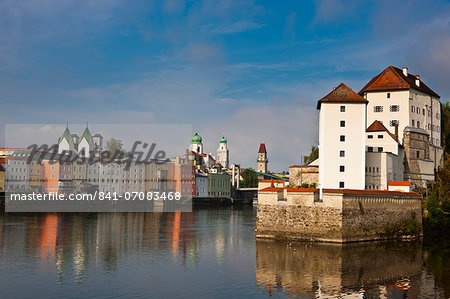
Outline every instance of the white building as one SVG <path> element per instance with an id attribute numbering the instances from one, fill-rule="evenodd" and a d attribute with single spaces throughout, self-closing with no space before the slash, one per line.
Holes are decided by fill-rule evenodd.
<path id="1" fill-rule="evenodd" d="M 317 107 L 320 110 L 319 115 L 319 187 L 333 189 L 343 188 L 350 189 L 365 189 L 365 167 L 366 157 L 365 153 L 366 125 L 366 110 L 367 100 L 362 97 L 342 83 L 319 101 Z"/>
<path id="2" fill-rule="evenodd" d="M 74 138 L 70 132 L 68 127 L 67 126 L 63 134 L 58 140 L 58 154 L 60 154 L 64 151 L 69 152 L 76 152 L 76 146 L 74 142 Z"/>
<path id="3" fill-rule="evenodd" d="M 222 137 L 219 142 L 219 147 L 217 151 L 217 163 L 219 163 L 221 164 L 223 168 L 228 168 L 229 164 L 229 151 L 227 147 L 227 139 L 224 137 Z"/>
<path id="4" fill-rule="evenodd" d="M 366 184 L 365 189 L 386 190 L 388 189 L 388 183 L 391 181 L 404 181 L 404 166 L 403 166 L 405 155 L 403 147 L 398 141 L 398 131 L 396 135 L 394 135 L 380 122 L 375 120 L 366 130 L 366 158 L 365 175 Z"/>
<path id="5" fill-rule="evenodd" d="M 202 138 L 198 133 L 194 133 L 196 134 L 191 138 L 190 151 L 194 152 L 198 154 L 202 154 L 203 153 L 203 149 Z"/>
<path id="6" fill-rule="evenodd" d="M 5 166 L 6 183 L 5 190 L 24 190 L 28 189 L 29 185 L 29 166 L 25 158 L 12 157 L 8 157 Z"/>
<path id="7" fill-rule="evenodd" d="M 60 154 L 64 151 L 70 151 L 78 154 L 82 157 L 89 157 L 90 153 L 93 152 L 95 156 L 99 156 L 103 149 L 103 139 L 102 135 L 98 134 L 92 136 L 87 126 L 80 138 L 77 134 L 71 134 L 69 129 L 67 126 L 63 134 L 58 140 L 58 153 Z"/>
<path id="8" fill-rule="evenodd" d="M 119 175 L 119 194 L 123 194 L 126 192 L 145 192 L 146 168 L 145 163 L 137 163 L 136 161 L 132 161 L 128 169 L 127 169 L 127 162 L 120 164 Z"/>
<path id="9" fill-rule="evenodd" d="M 434 179 L 434 171 L 442 164 L 443 150 L 441 136 L 441 113 L 440 96 L 432 90 L 420 79 L 419 75 L 413 75 L 408 72 L 408 68 L 400 69 L 389 65 L 383 72 L 371 79 L 367 85 L 358 93 L 370 102 L 367 107 L 367 127 L 378 119 L 390 132 L 394 131 L 395 125 L 398 124 L 398 130 L 399 142 L 404 145 L 407 153 L 407 162 L 409 171 L 408 179 L 412 180 L 417 184 L 425 185 L 426 180 Z M 418 128 L 422 132 L 427 134 L 429 141 L 426 151 L 428 155 L 427 159 L 432 162 L 434 168 L 430 172 L 429 161 L 422 163 L 427 167 L 420 167 L 417 162 L 415 155 L 409 155 L 411 151 L 405 143 L 404 137 L 410 138 L 409 131 L 405 133 L 406 127 Z"/>
<path id="10" fill-rule="evenodd" d="M 93 185 L 99 186 L 100 168 L 100 162 L 97 161 L 97 162 L 89 164 L 88 162 L 87 167 L 87 175 L 86 173 L 87 178 L 87 182 Z"/>
<path id="11" fill-rule="evenodd" d="M 99 191 L 107 193 L 108 192 L 112 193 L 116 192 L 119 193 L 119 183 L 120 169 L 121 165 L 115 162 L 109 163 L 99 163 Z"/>

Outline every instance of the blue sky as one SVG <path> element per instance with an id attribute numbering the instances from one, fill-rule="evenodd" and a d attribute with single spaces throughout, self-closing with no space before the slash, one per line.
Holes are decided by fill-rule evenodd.
<path id="1" fill-rule="evenodd" d="M 391 64 L 398 67 L 408 66 L 411 73 L 417 73 L 446 102 L 450 95 L 450 3 L 446 1 L 233 1 L 128 1 L 112 0 L 90 1 L 62 1 L 56 0 L 0 1 L 0 86 L 2 102 L 1 123 L 85 123 L 170 123 L 189 124 L 203 136 L 206 151 L 215 154 L 221 135 L 228 137 L 232 160 L 245 166 L 255 167 L 259 142 L 265 142 L 269 152 L 269 170 L 279 171 L 299 162 L 300 154 L 308 154 L 310 146 L 317 141 L 317 119 L 316 102 L 342 81 L 357 92 L 372 77 Z"/>

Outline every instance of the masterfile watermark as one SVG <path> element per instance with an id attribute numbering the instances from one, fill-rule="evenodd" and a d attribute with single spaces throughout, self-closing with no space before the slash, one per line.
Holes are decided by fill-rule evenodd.
<path id="1" fill-rule="evenodd" d="M 31 150 L 27 159 L 27 164 L 31 164 L 34 160 L 38 163 L 42 165 L 42 161 L 47 160 L 51 165 L 57 162 L 62 163 L 75 163 L 79 165 L 86 164 L 102 163 L 103 164 L 116 163 L 125 165 L 124 170 L 129 170 L 132 163 L 140 164 L 145 163 L 154 163 L 159 165 L 169 162 L 166 158 L 166 152 L 158 149 L 154 155 L 153 154 L 157 145 L 154 143 L 150 144 L 142 141 L 135 141 L 130 152 L 126 152 L 122 150 L 114 150 L 116 151 L 105 150 L 100 152 L 94 148 L 86 156 L 86 152 L 83 148 L 79 153 L 68 150 L 64 150 L 58 153 L 58 144 L 51 145 L 50 148 L 48 144 L 43 144 L 39 146 L 37 144 L 33 144 L 27 147 L 27 149 Z"/>

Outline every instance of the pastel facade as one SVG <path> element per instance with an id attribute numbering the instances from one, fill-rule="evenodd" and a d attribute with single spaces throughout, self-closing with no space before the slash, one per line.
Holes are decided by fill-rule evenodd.
<path id="1" fill-rule="evenodd" d="M 208 176 L 208 197 L 213 198 L 231 198 L 231 183 L 230 176 L 226 174 L 213 174 L 209 173 Z"/>
<path id="2" fill-rule="evenodd" d="M 208 178 L 207 174 L 196 173 L 195 176 L 196 180 L 195 189 L 196 187 L 196 192 L 195 197 L 200 198 L 207 198 L 208 196 Z"/>

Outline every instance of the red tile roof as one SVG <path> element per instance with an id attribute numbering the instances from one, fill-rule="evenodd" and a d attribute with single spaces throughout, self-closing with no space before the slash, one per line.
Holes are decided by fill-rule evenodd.
<path id="1" fill-rule="evenodd" d="M 323 189 L 323 194 L 330 193 L 335 193 L 347 195 L 358 195 L 393 196 L 408 196 L 421 197 L 420 193 L 412 192 L 393 191 L 383 190 L 366 190 L 344 189 Z M 280 190 L 287 189 L 287 192 L 314 192 L 320 190 L 316 188 L 283 188 L 269 187 L 259 191 L 272 192 L 279 192 Z"/>
<path id="2" fill-rule="evenodd" d="M 367 103 L 368 101 L 359 95 L 343 83 L 341 83 L 338 87 L 334 88 L 331 92 L 324 97 L 318 101 L 317 108 L 317 109 L 321 109 L 320 108 L 321 103 L 327 102 L 342 103 Z"/>
<path id="3" fill-rule="evenodd" d="M 408 77 L 403 74 L 403 70 L 392 66 L 389 66 L 382 72 L 378 75 L 374 77 L 363 87 L 359 93 L 361 95 L 365 92 L 370 91 L 399 90 L 404 90 L 412 88 L 419 90 L 423 92 L 431 95 L 440 98 L 440 96 L 432 90 L 424 83 L 420 79 L 420 85 L 418 86 L 415 84 L 416 80 L 416 76 L 408 73 Z"/>
<path id="4" fill-rule="evenodd" d="M 388 186 L 410 186 L 411 184 L 411 182 L 409 181 L 390 181 L 388 184 Z"/>
<path id="5" fill-rule="evenodd" d="M 384 131 L 388 133 L 394 140 L 398 142 L 397 137 L 388 130 L 380 121 L 376 120 L 366 129 L 366 132 L 380 132 Z"/>
<path id="6" fill-rule="evenodd" d="M 316 165 L 292 165 L 288 167 L 291 168 L 302 168 L 317 167 L 317 168 L 320 166 Z"/>
<path id="7" fill-rule="evenodd" d="M 314 192 L 318 190 L 317 188 L 286 188 L 287 190 L 287 192 Z"/>
<path id="8" fill-rule="evenodd" d="M 403 195 L 412 196 L 420 196 L 421 198 L 421 195 L 415 192 L 403 192 L 399 191 L 377 190 L 365 190 L 343 189 L 323 189 L 323 193 L 339 193 L 351 195 L 385 195 L 390 196 L 388 195 L 397 196 L 405 196 Z"/>
<path id="9" fill-rule="evenodd" d="M 259 149 L 258 153 L 267 153 L 266 151 L 266 147 L 264 143 L 261 143 Z"/>
<path id="10" fill-rule="evenodd" d="M 269 187 L 259 190 L 261 192 L 277 192 L 284 189 L 285 188 L 272 187 Z"/>
<path id="11" fill-rule="evenodd" d="M 271 181 L 281 183 L 285 182 L 285 180 L 279 179 L 261 179 L 257 181 L 260 182 L 273 182 Z"/>

